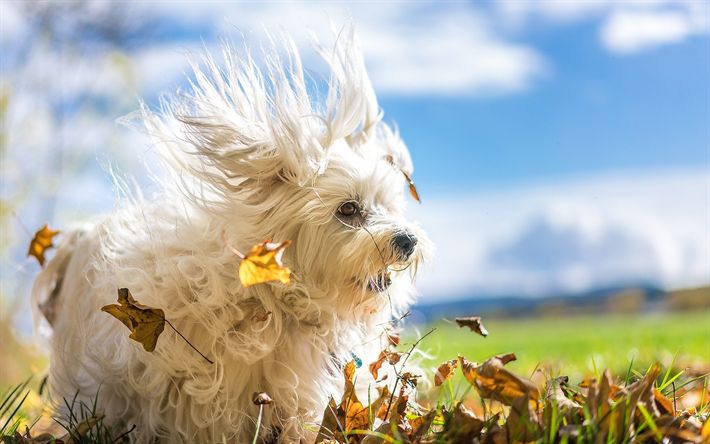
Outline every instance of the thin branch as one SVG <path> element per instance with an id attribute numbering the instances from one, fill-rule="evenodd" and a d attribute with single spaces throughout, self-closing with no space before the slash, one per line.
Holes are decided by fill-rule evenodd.
<path id="1" fill-rule="evenodd" d="M 165 321 L 183 340 L 194 350 L 207 361 L 211 364 L 214 364 L 214 362 L 208 358 L 193 345 L 168 319 L 165 319 Z"/>
<path id="2" fill-rule="evenodd" d="M 422 340 L 431 334 L 437 329 L 434 327 L 425 334 L 418 339 L 412 346 L 408 352 L 400 367 L 400 371 L 395 371 L 397 375 L 397 379 L 396 379 L 384 417 L 387 418 L 392 405 L 395 392 L 396 392 L 397 386 L 401 378 L 400 374 L 407 362 L 412 353 Z"/>

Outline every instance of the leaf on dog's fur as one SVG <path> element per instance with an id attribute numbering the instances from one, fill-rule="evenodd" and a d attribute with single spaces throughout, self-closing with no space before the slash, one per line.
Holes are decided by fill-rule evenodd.
<path id="1" fill-rule="evenodd" d="M 163 310 L 155 308 L 151 308 L 140 304 L 133 298 L 130 292 L 127 288 L 122 288 L 118 290 L 118 299 L 119 305 L 107 305 L 101 308 L 101 310 L 113 316 L 123 323 L 131 331 L 130 338 L 142 344 L 145 350 L 151 352 L 156 348 L 157 341 L 165 326 L 165 318 Z"/>
<path id="2" fill-rule="evenodd" d="M 145 350 L 150 352 L 154 351 L 159 337 L 163 331 L 166 323 L 194 350 L 204 359 L 211 364 L 215 363 L 197 349 L 194 345 L 167 320 L 162 309 L 148 307 L 137 302 L 126 287 L 118 289 L 118 305 L 114 304 L 103 306 L 101 310 L 111 315 L 120 321 L 131 331 L 130 338 L 142 344 Z"/>
<path id="3" fill-rule="evenodd" d="M 437 367 L 435 375 L 435 386 L 440 386 L 451 377 L 454 371 L 458 365 L 458 359 L 452 359 L 441 364 Z"/>
<path id="4" fill-rule="evenodd" d="M 28 252 L 28 256 L 32 256 L 36 258 L 40 265 L 44 267 L 45 259 L 45 251 L 53 246 L 52 240 L 61 231 L 50 229 L 46 223 L 42 228 L 35 233 L 33 239 L 31 240 Z"/>
<path id="5" fill-rule="evenodd" d="M 272 243 L 268 240 L 256 245 L 247 253 L 241 262 L 239 268 L 239 277 L 243 286 L 247 287 L 258 284 L 273 281 L 279 281 L 285 284 L 290 283 L 290 270 L 283 266 L 282 257 L 285 248 L 291 244 L 290 239 L 280 243 Z"/>
<path id="6" fill-rule="evenodd" d="M 394 160 L 393 156 L 388 154 L 388 155 L 384 156 L 385 161 L 386 161 L 396 169 L 398 169 L 403 175 L 408 183 L 409 189 L 411 195 L 417 202 L 421 203 L 421 200 L 415 185 L 411 177 L 401 166 L 396 164 Z"/>
<path id="7" fill-rule="evenodd" d="M 472 331 L 484 337 L 488 337 L 488 332 L 483 325 L 480 317 L 474 316 L 476 317 L 459 317 L 455 318 L 455 322 L 457 323 L 459 327 L 468 327 Z"/>
<path id="8" fill-rule="evenodd" d="M 403 170 L 401 170 L 404 176 L 408 183 L 410 193 L 413 198 L 419 203 L 421 203 L 421 200 L 416 187 L 411 177 Z"/>

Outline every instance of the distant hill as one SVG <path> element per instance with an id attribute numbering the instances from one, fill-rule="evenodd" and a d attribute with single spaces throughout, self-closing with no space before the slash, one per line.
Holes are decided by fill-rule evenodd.
<path id="1" fill-rule="evenodd" d="M 412 310 L 417 320 L 428 322 L 447 317 L 474 315 L 481 315 L 492 317 L 552 316 L 612 312 L 635 312 L 694 309 L 710 309 L 710 287 L 678 290 L 669 292 L 654 286 L 629 286 L 596 289 L 587 292 L 538 298 L 520 297 L 506 295 L 469 298 L 443 302 L 418 304 Z"/>

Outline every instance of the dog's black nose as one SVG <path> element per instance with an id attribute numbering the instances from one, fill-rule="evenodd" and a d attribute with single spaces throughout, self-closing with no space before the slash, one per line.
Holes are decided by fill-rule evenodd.
<path id="1" fill-rule="evenodd" d="M 417 243 L 417 239 L 415 235 L 411 233 L 407 232 L 403 232 L 395 235 L 393 239 L 393 243 L 396 248 L 399 252 L 403 259 L 407 259 L 412 254 Z"/>

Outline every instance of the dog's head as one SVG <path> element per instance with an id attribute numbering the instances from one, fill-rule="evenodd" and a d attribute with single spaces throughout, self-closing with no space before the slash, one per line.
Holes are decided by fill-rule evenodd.
<path id="1" fill-rule="evenodd" d="M 355 38 L 351 30 L 340 33 L 333 51 L 320 50 L 331 71 L 325 103 L 317 101 L 318 85 L 306 82 L 298 53 L 289 39 L 285 39 L 285 57 L 275 49 L 267 54 L 264 65 L 259 65 L 248 56 L 239 57 L 225 50 L 226 67 L 220 70 L 212 59 L 207 59 L 208 74 L 195 67 L 196 78 L 193 92 L 181 100 L 168 103 L 162 116 L 144 110 L 145 121 L 166 158 L 181 171 L 190 171 L 196 180 L 181 189 L 189 198 L 214 215 L 223 218 L 229 238 L 244 248 L 265 238 L 294 241 L 284 257 L 299 283 L 324 289 L 350 289 L 354 302 L 391 292 L 388 287 L 400 285 L 399 295 L 411 293 L 411 282 L 419 263 L 427 254 L 429 242 L 421 230 L 405 218 L 406 184 L 412 173 L 412 163 L 408 150 L 397 134 L 384 123 Z M 401 306 L 405 301 L 391 301 Z M 178 183 L 185 184 L 184 176 Z"/>

